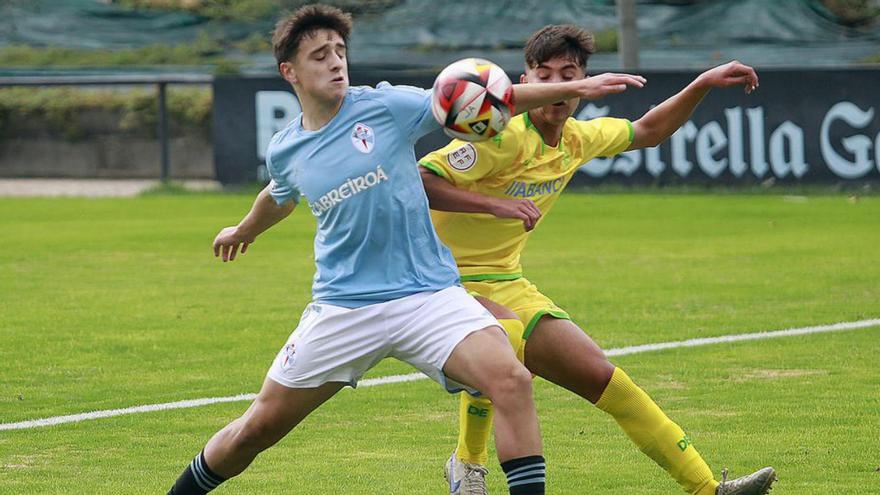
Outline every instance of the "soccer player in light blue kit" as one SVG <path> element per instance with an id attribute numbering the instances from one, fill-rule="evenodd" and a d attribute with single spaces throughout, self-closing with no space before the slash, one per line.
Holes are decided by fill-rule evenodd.
<path id="1" fill-rule="evenodd" d="M 257 398 L 243 415 L 215 434 L 177 480 L 169 495 L 205 494 L 244 470 L 258 454 L 280 440 L 304 418 L 346 385 L 355 386 L 362 375 L 384 357 L 395 357 L 414 366 L 450 390 L 480 391 L 491 399 L 496 409 L 496 447 L 512 495 L 544 494 L 545 470 L 529 372 L 517 359 L 496 319 L 458 285 L 459 275 L 450 251 L 440 242 L 434 230 L 413 150 L 416 139 L 439 127 L 430 110 L 430 91 L 381 84 L 376 88 L 348 86 L 346 43 L 351 27 L 350 17 L 334 7 L 310 4 L 279 22 L 272 40 L 280 72 L 297 93 L 304 112 L 272 139 L 266 156 L 271 182 L 257 197 L 251 210 L 237 226 L 222 229 L 214 241 L 214 253 L 225 261 L 234 260 L 240 248 L 243 254 L 258 235 L 290 214 L 296 205 L 305 201 L 318 223 L 314 245 L 316 265 L 312 302 L 306 308 L 298 326 L 272 364 Z M 571 83 L 518 86 L 514 89 L 520 111 L 569 97 L 593 98 L 644 84 L 639 76 L 609 75 Z"/>

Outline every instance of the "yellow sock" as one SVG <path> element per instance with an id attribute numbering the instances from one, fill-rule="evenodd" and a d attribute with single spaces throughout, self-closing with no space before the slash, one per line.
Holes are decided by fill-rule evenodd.
<path id="1" fill-rule="evenodd" d="M 488 460 L 488 441 L 492 431 L 493 408 L 490 401 L 486 398 L 476 398 L 466 393 L 460 393 L 459 436 L 457 450 L 457 457 L 464 462 L 473 464 L 486 465 Z M 518 359 L 522 362 L 524 358 L 523 325 L 519 320 L 511 319 L 498 319 L 506 331 L 511 344 L 516 352 Z"/>
<path id="2" fill-rule="evenodd" d="M 691 443 L 689 438 L 678 425 L 671 421 L 644 391 L 637 386 L 621 368 L 616 368 L 609 384 L 595 406 L 611 415 L 631 439 L 642 451 L 670 474 L 688 493 L 696 495 L 714 495 L 718 484 L 714 479 L 711 470 Z"/>
<path id="3" fill-rule="evenodd" d="M 488 451 L 487 446 L 492 427 L 493 410 L 490 400 L 483 398 L 476 398 L 464 392 L 460 394 L 459 429 L 459 435 L 456 453 L 458 458 L 464 462 L 474 464 L 486 465 L 488 460 Z"/>

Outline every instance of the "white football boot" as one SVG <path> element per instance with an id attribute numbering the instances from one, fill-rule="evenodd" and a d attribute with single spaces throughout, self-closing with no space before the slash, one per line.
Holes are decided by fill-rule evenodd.
<path id="1" fill-rule="evenodd" d="M 454 452 L 446 463 L 445 472 L 445 477 L 448 483 L 450 495 L 488 495 L 485 478 L 488 472 L 487 468 L 481 465 L 466 463 L 457 458 L 456 453 Z"/>

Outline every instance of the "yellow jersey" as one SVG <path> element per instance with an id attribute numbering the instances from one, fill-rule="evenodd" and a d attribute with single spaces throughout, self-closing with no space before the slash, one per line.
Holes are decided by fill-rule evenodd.
<path id="1" fill-rule="evenodd" d="M 616 155 L 628 148 L 633 138 L 632 124 L 626 119 L 602 118 L 586 121 L 569 118 L 564 125 L 561 139 L 556 147 L 547 146 L 526 113 L 512 118 L 505 130 L 490 140 L 475 143 L 453 140 L 446 146 L 423 157 L 418 163 L 457 187 L 490 196 L 511 199 L 531 199 L 545 217 L 578 168 L 595 157 Z M 513 280 L 522 276 L 520 256 L 530 233 L 524 230 L 522 220 L 497 218 L 489 214 L 458 213 L 431 210 L 432 218 L 441 240 L 451 249 L 460 270 L 462 281 L 497 280 Z"/>

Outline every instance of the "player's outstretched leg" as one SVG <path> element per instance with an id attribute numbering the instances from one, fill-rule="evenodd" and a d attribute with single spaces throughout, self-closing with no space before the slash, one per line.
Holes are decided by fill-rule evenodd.
<path id="1" fill-rule="evenodd" d="M 540 434 L 532 393 L 532 375 L 517 359 L 503 332 L 495 326 L 469 334 L 455 349 L 443 368 L 444 373 L 449 377 L 483 392 L 493 403 L 495 410 L 495 437 L 497 454 L 502 467 L 507 476 L 509 490 L 512 495 L 544 495 L 545 477 L 545 466 L 542 454 Z"/>
<path id="2" fill-rule="evenodd" d="M 205 448 L 186 468 L 167 495 L 204 495 L 226 480 L 239 474 L 250 464 L 259 453 L 275 444 L 317 407 L 331 397 L 343 387 L 344 383 L 328 383 L 316 388 L 304 389 L 289 388 L 267 378 L 258 396 L 243 415 L 215 434 L 209 441 Z"/>
<path id="3" fill-rule="evenodd" d="M 488 460 L 488 442 L 492 429 L 494 411 L 490 400 L 484 397 L 474 397 L 466 393 L 461 393 L 460 398 L 458 446 L 445 465 L 445 478 L 449 485 L 449 495 L 457 495 L 468 494 L 479 495 L 488 493 L 485 477 L 489 471 L 486 467 Z M 498 320 L 504 328 L 511 346 L 515 350 L 518 361 L 523 362 L 523 337 L 524 326 L 515 313 L 505 307 L 483 298 L 477 297 L 478 301 L 486 307 Z"/>
<path id="4" fill-rule="evenodd" d="M 721 495 L 715 491 L 719 485 L 708 466 L 682 429 L 667 417 L 654 401 L 619 368 L 608 362 L 601 350 L 586 334 L 571 321 L 546 317 L 542 317 L 526 344 L 525 357 L 527 366 L 532 372 L 581 396 L 612 416 L 639 449 L 670 474 L 686 492 L 697 495 Z M 754 492 L 731 492 L 737 494 Z"/>

